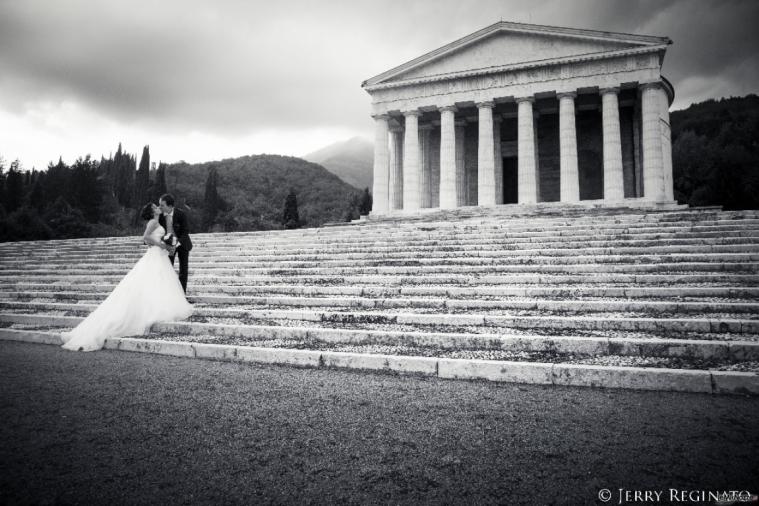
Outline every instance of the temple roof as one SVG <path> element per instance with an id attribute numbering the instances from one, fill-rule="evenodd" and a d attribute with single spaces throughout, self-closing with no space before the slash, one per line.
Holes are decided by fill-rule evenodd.
<path id="1" fill-rule="evenodd" d="M 667 37 L 649 36 L 508 22 L 500 21 L 369 79 L 361 84 L 367 90 L 446 79 L 577 61 L 583 61 L 642 53 L 659 52 L 661 59 L 671 40 Z"/>

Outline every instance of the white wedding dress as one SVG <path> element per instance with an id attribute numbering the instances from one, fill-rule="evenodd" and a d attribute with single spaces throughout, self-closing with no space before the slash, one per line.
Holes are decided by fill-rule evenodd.
<path id="1" fill-rule="evenodd" d="M 63 348 L 76 351 L 90 351 L 102 349 L 106 338 L 147 334 L 154 323 L 162 321 L 184 320 L 192 314 L 192 305 L 188 303 L 177 275 L 168 258 L 168 251 L 156 246 L 149 246 L 146 252 L 118 284 L 107 298 L 84 320 L 71 331 L 62 334 Z M 165 231 L 159 224 L 150 236 L 160 241 Z"/>

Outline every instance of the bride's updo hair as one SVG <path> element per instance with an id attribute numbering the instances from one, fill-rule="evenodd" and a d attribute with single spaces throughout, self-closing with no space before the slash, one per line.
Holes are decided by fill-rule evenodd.
<path id="1" fill-rule="evenodd" d="M 143 220 L 148 221 L 153 218 L 154 214 L 153 208 L 153 204 L 151 203 L 147 203 L 142 209 L 140 215 Z"/>

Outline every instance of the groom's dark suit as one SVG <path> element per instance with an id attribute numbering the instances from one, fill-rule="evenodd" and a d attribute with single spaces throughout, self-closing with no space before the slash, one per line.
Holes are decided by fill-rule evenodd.
<path id="1" fill-rule="evenodd" d="M 169 256 L 170 260 L 173 266 L 175 256 L 179 256 L 179 280 L 185 292 L 187 286 L 189 253 L 192 248 L 192 243 L 189 236 L 188 222 L 185 213 L 175 207 L 172 214 L 172 225 L 175 236 L 180 244 L 176 249 L 175 254 Z M 159 218 L 159 224 L 168 232 L 166 218 L 165 214 L 161 214 Z"/>

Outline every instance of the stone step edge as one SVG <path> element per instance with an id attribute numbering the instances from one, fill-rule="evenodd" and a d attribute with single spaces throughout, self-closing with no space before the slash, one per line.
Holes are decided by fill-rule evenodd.
<path id="1" fill-rule="evenodd" d="M 199 314 L 212 311 L 229 309 L 235 311 L 258 311 L 268 309 L 268 306 L 282 306 L 299 311 L 314 311 L 334 313 L 339 311 L 398 310 L 406 308 L 445 309 L 466 309 L 470 310 L 489 309 L 525 311 L 566 312 L 651 312 L 656 311 L 684 315 L 694 312 L 701 313 L 759 313 L 759 303 L 711 302 L 620 301 L 563 301 L 534 299 L 529 301 L 509 301 L 466 299 L 459 300 L 406 298 L 402 299 L 374 299 L 355 297 L 292 297 L 288 296 L 274 297 L 213 297 L 189 296 L 188 300 L 195 303 L 214 302 L 225 302 L 229 308 L 203 307 L 194 314 Z M 82 303 L 46 302 L 33 302 L 3 297 L 14 292 L 0 292 L 0 310 L 34 309 L 39 310 L 72 311 L 81 310 L 94 311 L 105 296 L 94 301 Z M 235 305 L 256 306 L 255 308 L 239 309 Z M 341 308 L 326 311 L 317 309 L 322 307 Z M 274 310 L 284 311 L 284 307 L 279 307 Z"/>
<path id="2" fill-rule="evenodd" d="M 477 360 L 381 355 L 325 351 L 318 351 L 180 342 L 133 338 L 108 338 L 105 343 L 105 349 L 230 362 L 244 362 L 313 368 L 328 368 L 369 371 L 391 372 L 400 374 L 466 380 L 484 380 L 495 382 L 667 391 L 716 394 L 759 395 L 759 375 L 745 372 L 682 370 L 630 367 Z M 16 336 L 16 341 L 61 345 L 59 336 L 48 333 L 37 333 L 33 336 Z M 0 339 L 8 339 L 3 334 Z"/>
<path id="3" fill-rule="evenodd" d="M 333 344 L 348 344 L 373 345 L 390 343 L 409 346 L 436 347 L 447 350 L 462 349 L 488 349 L 519 352 L 550 352 L 599 356 L 616 355 L 646 357 L 675 357 L 726 360 L 737 362 L 759 360 L 759 342 L 733 340 L 721 341 L 683 339 L 588 337 L 565 336 L 474 334 L 447 334 L 422 332 L 302 327 L 283 327 L 260 325 L 240 325 L 189 323 L 156 323 L 151 330 L 155 332 L 168 332 L 187 335 L 202 335 L 267 339 L 313 339 Z M 36 333 L 41 331 L 33 330 L 0 328 L 0 335 L 17 335 L 27 332 Z"/>
<path id="4" fill-rule="evenodd" d="M 510 329 L 547 329 L 652 332 L 656 331 L 729 333 L 738 335 L 759 333 L 759 320 L 739 319 L 658 318 L 603 318 L 576 316 L 514 316 L 492 315 L 400 313 L 386 315 L 355 311 L 349 312 L 290 310 L 245 310 L 247 314 L 263 320 L 281 320 L 294 322 L 347 323 L 371 323 L 379 325 L 454 326 L 472 326 Z M 20 313 L 0 312 L 0 322 L 25 324 L 76 325 L 86 317 Z M 166 325 L 187 326 L 216 325 L 203 322 L 162 322 L 155 324 L 154 328 L 162 328 Z M 208 310 L 217 317 L 240 318 L 241 310 Z M 264 326 L 240 324 L 239 327 L 270 327 Z M 353 319 L 356 321 L 334 321 L 341 318 Z"/>
<path id="5" fill-rule="evenodd" d="M 274 284 L 276 285 L 219 285 L 216 291 L 204 291 L 196 290 L 197 294 L 187 296 L 191 301 L 200 302 L 221 298 L 226 299 L 233 297 L 258 297 L 253 295 L 229 295 L 237 292 L 273 294 L 277 295 L 294 293 L 304 297 L 316 295 L 373 297 L 418 296 L 435 296 L 453 298 L 481 295 L 499 297 L 542 297 L 563 295 L 577 297 L 586 292 L 601 293 L 600 297 L 621 298 L 632 298 L 690 296 L 696 296 L 728 298 L 738 296 L 759 296 L 759 287 L 639 287 L 631 286 L 566 288 L 562 287 L 524 287 L 520 288 L 498 287 L 489 287 L 483 291 L 481 287 L 415 287 L 366 285 L 358 287 Z M 0 292 L 8 297 L 56 298 L 62 296 L 68 297 L 93 294 L 108 295 L 115 287 L 117 283 L 105 284 L 66 285 L 67 291 L 57 291 L 63 286 L 59 283 L 40 284 L 21 282 L 13 285 L 16 290 L 3 290 L 0 285 Z M 30 289 L 39 291 L 19 291 L 19 289 L 26 290 Z"/>

